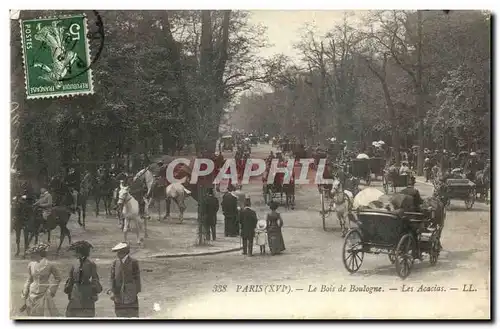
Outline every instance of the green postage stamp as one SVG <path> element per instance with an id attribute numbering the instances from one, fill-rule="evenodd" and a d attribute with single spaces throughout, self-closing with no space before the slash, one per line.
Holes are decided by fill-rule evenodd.
<path id="1" fill-rule="evenodd" d="M 93 94 L 93 86 L 92 73 L 90 67 L 90 52 L 87 33 L 87 20 L 85 15 L 74 15 L 61 17 L 20 20 L 26 91 L 28 99 L 46 98 L 89 94 Z"/>

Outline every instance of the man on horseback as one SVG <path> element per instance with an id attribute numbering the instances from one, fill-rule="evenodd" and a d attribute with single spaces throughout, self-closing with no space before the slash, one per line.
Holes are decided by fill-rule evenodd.
<path id="1" fill-rule="evenodd" d="M 42 187 L 41 190 L 41 195 L 39 199 L 35 202 L 33 206 L 42 209 L 42 216 L 44 220 L 46 222 L 51 213 L 53 204 L 52 200 L 52 196 L 46 188 Z"/>
<path id="2" fill-rule="evenodd" d="M 65 180 L 68 187 L 70 193 L 73 199 L 73 208 L 72 206 L 73 211 L 76 211 L 79 192 L 80 186 L 80 180 L 79 173 L 73 168 L 69 168 L 68 173 Z"/>

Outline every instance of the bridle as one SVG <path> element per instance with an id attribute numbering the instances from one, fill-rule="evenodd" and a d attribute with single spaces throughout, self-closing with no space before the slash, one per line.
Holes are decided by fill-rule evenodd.
<path id="1" fill-rule="evenodd" d="M 129 202 L 132 198 L 132 195 L 131 197 L 130 192 L 126 191 L 128 192 L 124 193 L 120 196 L 120 192 L 118 192 L 118 204 L 125 204 Z"/>

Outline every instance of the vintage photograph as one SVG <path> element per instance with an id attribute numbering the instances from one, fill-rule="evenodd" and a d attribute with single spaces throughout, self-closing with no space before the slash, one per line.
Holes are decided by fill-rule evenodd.
<path id="1" fill-rule="evenodd" d="M 491 319 L 491 60 L 492 12 L 485 10 L 393 10 L 10 10 L 11 83 L 10 88 L 10 317 L 14 319 L 65 318 L 225 319 Z"/>

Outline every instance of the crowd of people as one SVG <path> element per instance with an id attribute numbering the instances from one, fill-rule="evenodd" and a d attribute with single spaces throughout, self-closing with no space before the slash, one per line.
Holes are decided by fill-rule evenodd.
<path id="1" fill-rule="evenodd" d="M 53 300 L 62 281 L 61 273 L 58 266 L 47 258 L 48 244 L 41 243 L 27 250 L 32 262 L 28 263 L 27 278 L 22 291 L 22 299 L 24 303 L 20 310 L 29 316 L 44 317 L 57 317 L 62 316 Z M 72 265 L 64 285 L 63 292 L 68 298 L 68 302 L 64 316 L 86 318 L 96 316 L 95 304 L 104 290 L 97 269 L 97 265 L 90 259 L 90 252 L 93 247 L 89 242 L 83 240 L 73 243 L 69 249 L 74 251 L 76 262 Z M 128 318 L 139 317 L 139 306 L 138 295 L 141 291 L 141 281 L 140 270 L 138 261 L 130 256 L 130 248 L 128 244 L 121 242 L 111 249 L 117 254 L 110 268 L 109 287 L 105 292 L 113 302 L 116 316 Z"/>
<path id="2" fill-rule="evenodd" d="M 283 221 L 279 212 L 277 212 L 278 204 L 275 202 L 269 202 L 270 211 L 267 215 L 265 221 L 259 220 L 257 214 L 251 207 L 251 201 L 250 196 L 244 194 L 242 204 L 234 186 L 230 184 L 227 190 L 222 197 L 221 206 L 224 217 L 224 235 L 230 237 L 235 237 L 240 236 L 242 239 L 244 255 L 252 256 L 254 243 L 259 246 L 263 255 L 267 244 L 272 255 L 278 254 L 285 250 L 283 236 L 281 230 L 283 225 Z M 208 218 L 205 222 L 206 228 L 206 239 L 211 240 L 210 232 L 212 232 L 212 239 L 215 240 L 215 225 L 216 215 L 219 208 L 217 200 L 213 195 L 213 190 L 210 188 L 208 192 L 209 196 L 205 202 L 205 213 Z"/>

